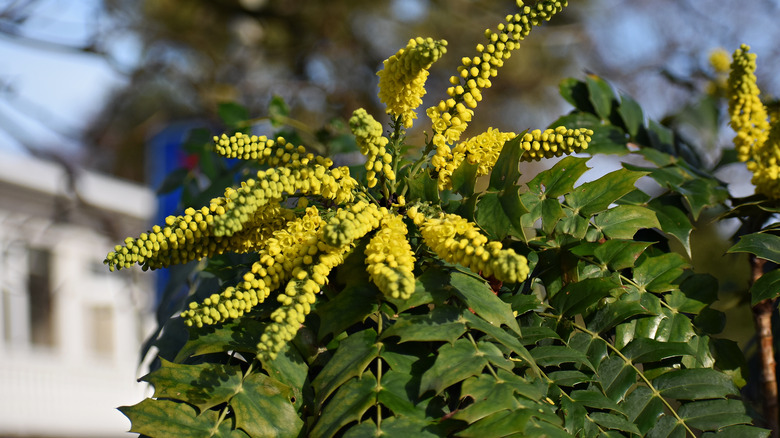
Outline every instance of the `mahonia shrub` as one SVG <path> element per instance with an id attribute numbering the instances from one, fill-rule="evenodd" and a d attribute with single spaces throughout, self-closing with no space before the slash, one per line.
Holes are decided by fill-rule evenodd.
<path id="1" fill-rule="evenodd" d="M 280 130 L 269 136 L 252 135 L 244 111 L 232 104 L 220 109 L 237 130 L 215 137 L 208 148 L 197 148 L 212 186 L 186 195 L 194 206 L 116 247 L 105 259 L 110 269 L 172 267 L 174 277 L 190 286 L 184 300 L 178 288 L 166 291 L 159 310 L 160 328 L 147 345 L 160 351 L 154 370 L 142 379 L 155 387 L 153 397 L 120 410 L 132 420 L 132 431 L 151 437 L 312 437 L 413 436 L 417 437 L 582 436 L 767 436 L 769 431 L 755 427 L 739 396 L 745 372 L 736 343 L 715 337 L 723 329 L 723 314 L 712 308 L 719 288 L 714 276 L 692 272 L 689 261 L 692 226 L 704 210 L 725 205 L 727 189 L 704 169 L 695 149 L 671 129 L 645 118 L 639 105 L 596 76 L 563 80 L 559 91 L 575 109 L 546 128 L 507 133 L 491 128 L 473 135 L 467 131 L 484 92 L 532 29 L 551 19 L 568 5 L 566 1 L 541 0 L 529 6 L 521 2 L 460 64 L 440 102 L 425 110 L 426 143 L 417 149 L 406 143 L 406 130 L 417 123 L 429 69 L 452 48 L 432 38 L 415 38 L 385 62 L 379 75 L 379 97 L 390 121 L 386 127 L 364 109 L 356 109 L 347 123 L 332 126 L 328 145 L 348 143 L 365 156 L 365 165 L 336 167 L 332 158 L 314 154 L 294 131 L 285 126 L 286 106 L 278 98 L 272 101 L 269 120 Z M 640 156 L 648 166 L 630 165 L 579 185 L 591 153 Z M 520 186 L 520 162 L 566 156 Z M 758 133 L 739 138 L 740 157 L 764 164 Z M 655 180 L 661 188 L 651 196 L 634 185 L 641 178 Z M 734 98 L 734 105 L 758 111 L 750 98 Z M 212 153 L 241 162 L 230 166 Z M 237 187 L 231 184 L 237 174 L 245 176 Z M 735 67 L 749 73 L 749 61 Z M 734 85 L 753 97 L 748 86 Z"/>

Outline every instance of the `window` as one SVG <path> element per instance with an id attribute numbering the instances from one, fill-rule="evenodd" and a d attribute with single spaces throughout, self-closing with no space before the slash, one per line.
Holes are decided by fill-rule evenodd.
<path id="1" fill-rule="evenodd" d="M 51 251 L 41 248 L 30 248 L 28 252 L 28 280 L 27 284 L 29 297 L 30 340 L 33 345 L 50 347 L 54 345 L 54 338 L 53 303 L 51 281 Z"/>

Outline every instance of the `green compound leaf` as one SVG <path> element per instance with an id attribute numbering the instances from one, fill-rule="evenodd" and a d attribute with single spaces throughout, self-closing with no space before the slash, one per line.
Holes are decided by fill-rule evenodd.
<path id="1" fill-rule="evenodd" d="M 615 97 L 611 87 L 607 82 L 595 75 L 588 75 L 586 79 L 586 84 L 589 94 L 589 99 L 599 117 L 604 120 L 609 120 L 611 114 L 612 104 Z"/>
<path id="2" fill-rule="evenodd" d="M 589 91 L 586 83 L 574 78 L 565 78 L 559 85 L 559 92 L 562 97 L 574 107 L 586 113 L 594 113 L 595 111 L 589 97 Z"/>
<path id="3" fill-rule="evenodd" d="M 303 421 L 298 417 L 293 400 L 293 391 L 287 386 L 263 374 L 256 373 L 248 376 L 243 382 L 239 390 L 229 403 L 235 415 L 236 426 L 252 437 L 297 437 L 303 425 Z"/>
<path id="4" fill-rule="evenodd" d="M 584 280 L 566 285 L 563 289 L 554 295 L 550 300 L 551 306 L 557 310 L 563 315 L 567 316 L 571 316 L 583 313 L 590 306 L 609 294 L 610 291 L 621 286 L 611 278 L 589 278 Z"/>
<path id="5" fill-rule="evenodd" d="M 360 377 L 353 377 L 340 387 L 333 397 L 324 408 L 309 436 L 316 437 L 332 437 L 344 426 L 353 421 L 358 421 L 369 408 L 375 405 L 377 398 L 376 388 L 377 384 L 375 376 L 370 372 L 366 372 Z"/>
<path id="6" fill-rule="evenodd" d="M 461 312 L 453 307 L 441 307 L 437 306 L 430 313 L 421 315 L 400 315 L 394 324 L 382 333 L 381 340 L 394 336 L 400 337 L 399 343 L 414 341 L 444 341 L 453 343 L 467 330 L 465 320 L 460 317 Z"/>
<path id="7" fill-rule="evenodd" d="M 189 357 L 211 353 L 234 351 L 245 353 L 256 354 L 260 337 L 264 330 L 264 324 L 252 318 L 242 318 L 226 322 L 219 326 L 208 326 L 198 329 L 190 329 L 190 339 L 179 351 L 174 361 L 181 362 Z"/>
<path id="8" fill-rule="evenodd" d="M 676 289 L 677 285 L 672 283 L 678 279 L 688 265 L 682 256 L 676 253 L 669 253 L 658 256 L 645 258 L 634 270 L 634 280 L 638 286 L 653 292 L 663 292 Z"/>
<path id="9" fill-rule="evenodd" d="M 633 137 L 637 135 L 640 126 L 644 125 L 644 120 L 643 111 L 639 104 L 632 98 L 626 94 L 620 93 L 620 104 L 617 110 L 623 122 L 626 131 Z"/>
<path id="10" fill-rule="evenodd" d="M 768 299 L 773 299 L 780 296 L 780 270 L 774 270 L 764 274 L 758 279 L 755 282 L 750 288 L 751 298 L 751 305 L 755 305 L 759 302 Z"/>
<path id="11" fill-rule="evenodd" d="M 515 226 L 520 225 L 519 219 L 525 213 L 525 209 L 520 203 L 518 197 L 509 197 L 501 196 L 496 193 L 487 193 L 479 198 L 477 204 L 476 221 L 486 232 L 491 240 L 502 240 L 508 236 L 523 237 L 522 226 L 519 229 Z"/>
<path id="12" fill-rule="evenodd" d="M 723 187 L 718 185 L 717 181 L 701 178 L 697 178 L 686 182 L 678 188 L 679 192 L 684 196 L 690 208 L 693 219 L 697 220 L 702 210 L 706 207 L 717 206 L 728 198 L 728 191 Z"/>
<path id="13" fill-rule="evenodd" d="M 482 352 L 475 347 L 470 340 L 463 338 L 452 344 L 444 344 L 438 349 L 434 364 L 423 373 L 420 385 L 420 396 L 432 389 L 437 396 L 446 388 L 472 376 L 479 375 L 489 362 Z"/>
<path id="14" fill-rule="evenodd" d="M 636 384 L 637 375 L 635 367 L 629 366 L 621 357 L 613 356 L 602 361 L 598 368 L 598 374 L 602 389 L 608 398 L 616 402 L 621 402 L 631 388 Z"/>
<path id="15" fill-rule="evenodd" d="M 693 227 L 686 213 L 682 210 L 681 206 L 677 200 L 671 197 L 664 196 L 659 198 L 654 199 L 648 203 L 648 207 L 655 212 L 662 231 L 678 240 L 683 246 L 690 258 L 691 254 L 690 237 Z"/>
<path id="16" fill-rule="evenodd" d="M 206 363 L 197 365 L 185 365 L 172 363 L 161 358 L 161 367 L 140 379 L 151 384 L 155 387 L 154 398 L 166 398 L 186 402 L 198 408 L 201 413 L 212 407 L 228 401 L 236 392 L 241 385 L 242 373 L 240 367 Z"/>
<path id="17" fill-rule="evenodd" d="M 763 429 L 751 426 L 741 425 L 736 425 L 720 429 L 716 432 L 708 432 L 702 435 L 702 438 L 715 438 L 713 437 L 722 438 L 766 438 L 770 436 L 771 430 Z"/>
<path id="18" fill-rule="evenodd" d="M 219 419 L 219 413 L 215 411 L 207 411 L 199 415 L 196 409 L 190 405 L 169 400 L 160 400 L 147 399 L 133 406 L 123 406 L 118 409 L 129 418 L 132 424 L 130 431 L 157 438 L 200 438 L 214 436 L 213 430 Z M 220 424 L 216 436 L 231 438 L 245 438 L 249 436 L 242 431 L 235 429 L 232 424 L 232 420 L 226 420 Z"/>
<path id="19" fill-rule="evenodd" d="M 655 425 L 658 419 L 664 413 L 664 405 L 662 400 L 654 395 L 651 389 L 645 386 L 639 386 L 628 395 L 625 400 L 620 406 L 627 416 L 630 421 L 637 426 L 641 434 L 645 434 L 649 430 Z"/>
<path id="20" fill-rule="evenodd" d="M 479 167 L 479 163 L 471 164 L 465 159 L 458 168 L 453 172 L 451 177 L 452 183 L 452 190 L 466 197 L 473 195 L 474 193 L 477 175 L 477 171 Z"/>
<path id="21" fill-rule="evenodd" d="M 638 338 L 633 340 L 621 350 L 621 353 L 635 363 L 640 363 L 655 362 L 672 357 L 690 355 L 695 353 L 688 343 L 682 342 L 664 342 L 653 339 L 645 338 Z"/>
<path id="22" fill-rule="evenodd" d="M 589 169 L 586 164 L 590 158 L 584 158 L 572 156 L 566 156 L 550 169 L 541 172 L 527 184 L 530 191 L 537 195 L 549 198 L 556 198 L 573 190 L 575 182 Z"/>
<path id="23" fill-rule="evenodd" d="M 454 295 L 461 299 L 473 312 L 497 327 L 505 325 L 517 333 L 520 334 L 520 329 L 514 316 L 510 304 L 499 299 L 484 280 L 478 279 L 471 275 L 457 271 L 451 271 L 450 284 L 453 288 Z"/>
<path id="24" fill-rule="evenodd" d="M 653 300 L 649 294 L 640 294 L 638 291 L 634 290 L 623 294 L 615 301 L 607 304 L 600 308 L 586 319 L 588 329 L 598 333 L 608 330 L 636 315 L 650 314 L 649 309 L 651 305 L 649 302 Z"/>
<path id="25" fill-rule="evenodd" d="M 312 383 L 316 396 L 316 405 L 321 406 L 334 390 L 353 377 L 361 375 L 372 360 L 379 356 L 381 349 L 381 344 L 377 344 L 377 333 L 371 328 L 351 334 L 345 339 L 341 341 L 336 352 L 317 376 Z"/>
<path id="26" fill-rule="evenodd" d="M 684 438 L 689 436 L 687 431 L 682 423 L 679 423 L 677 419 L 670 415 L 663 415 L 656 423 L 653 428 L 651 428 L 645 436 L 649 438 L 660 438 L 664 437 L 679 438 Z"/>
<path id="27" fill-rule="evenodd" d="M 378 429 L 373 420 L 369 420 L 349 429 L 344 435 L 344 438 L 362 438 L 370 436 L 402 437 L 437 438 L 443 436 L 446 432 L 442 430 L 435 422 L 422 419 L 405 417 L 391 417 L 386 419 L 382 419 L 381 427 Z"/>
<path id="28" fill-rule="evenodd" d="M 594 255 L 611 269 L 616 271 L 633 267 L 638 258 L 651 243 L 649 242 L 641 242 L 630 240 L 608 240 L 597 247 L 594 251 Z"/>
<path id="29" fill-rule="evenodd" d="M 382 293 L 371 283 L 367 281 L 361 284 L 353 284 L 346 287 L 333 298 L 318 307 L 317 312 L 321 318 L 321 323 L 319 335 L 321 339 L 329 334 L 338 334 L 355 323 L 362 321 L 368 315 L 376 311 L 379 307 L 378 296 Z M 366 270 L 362 267 L 361 271 Z"/>
<path id="30" fill-rule="evenodd" d="M 597 390 L 576 390 L 569 394 L 574 401 L 584 406 L 599 409 L 618 411 L 618 408 L 616 403 L 605 396 L 604 394 Z"/>
<path id="31" fill-rule="evenodd" d="M 539 346 L 529 351 L 539 366 L 549 366 L 553 365 L 558 366 L 564 363 L 572 363 L 585 366 L 593 370 L 595 369 L 585 354 L 572 348 L 564 346 Z"/>
<path id="32" fill-rule="evenodd" d="M 745 406 L 741 400 L 732 400 L 721 399 L 717 400 L 707 400 L 688 403 L 682 405 L 678 411 L 678 415 L 690 426 L 706 431 L 714 431 L 726 426 L 730 426 L 742 424 L 749 424 L 753 421 L 745 412 Z"/>
<path id="33" fill-rule="evenodd" d="M 682 313 L 698 314 L 705 307 L 713 303 L 717 300 L 718 288 L 718 283 L 716 278 L 708 274 L 695 274 L 686 278 L 680 285 L 680 290 L 674 290 L 663 297 L 670 307 Z"/>
<path id="34" fill-rule="evenodd" d="M 651 210 L 645 207 L 629 205 L 619 205 L 597 215 L 594 220 L 594 224 L 610 239 L 632 239 L 635 233 L 640 229 L 647 228 L 660 227 L 656 214 Z"/>
<path id="35" fill-rule="evenodd" d="M 780 263 L 780 236 L 766 233 L 755 233 L 741 236 L 740 240 L 726 252 L 728 253 L 743 252 L 754 254 L 756 257 L 765 259 L 776 263 Z"/>
<path id="36" fill-rule="evenodd" d="M 682 400 L 691 400 L 713 398 L 723 398 L 729 395 L 739 395 L 739 390 L 727 375 L 713 369 L 705 368 L 697 369 L 685 369 L 670 371 L 654 379 L 653 384 L 662 396 Z"/>
<path id="37" fill-rule="evenodd" d="M 646 172 L 636 172 L 623 169 L 619 169 L 591 182 L 585 183 L 576 188 L 565 197 L 568 205 L 584 216 L 588 217 L 596 213 L 606 210 L 609 205 L 613 203 L 624 195 L 635 189 L 634 184 L 638 179 L 646 174 Z"/>
<path id="38" fill-rule="evenodd" d="M 590 419 L 603 428 L 622 431 L 628 433 L 639 434 L 639 431 L 636 425 L 628 420 L 623 416 L 601 412 L 594 412 L 587 415 Z"/>
<path id="39" fill-rule="evenodd" d="M 489 189 L 500 190 L 509 185 L 512 185 L 519 179 L 520 175 L 518 163 L 524 151 L 521 146 L 521 141 L 524 134 L 523 132 L 505 143 L 490 175 Z"/>

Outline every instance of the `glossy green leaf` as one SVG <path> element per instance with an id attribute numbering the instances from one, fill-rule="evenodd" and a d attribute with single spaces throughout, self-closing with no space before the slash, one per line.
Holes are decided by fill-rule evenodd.
<path id="1" fill-rule="evenodd" d="M 477 175 L 477 171 L 479 167 L 478 163 L 471 164 L 465 159 L 458 168 L 454 170 L 451 176 L 452 186 L 452 190 L 466 197 L 473 195 L 474 193 Z"/>
<path id="2" fill-rule="evenodd" d="M 528 183 L 528 187 L 531 192 L 537 195 L 543 195 L 548 198 L 556 198 L 571 191 L 579 178 L 589 169 L 586 164 L 590 158 L 584 158 L 572 156 L 567 156 L 558 162 L 550 169 L 541 172 Z"/>
<path id="3" fill-rule="evenodd" d="M 689 435 L 683 424 L 679 423 L 677 419 L 670 415 L 664 415 L 655 424 L 653 428 L 649 430 L 645 436 L 648 438 L 687 438 Z"/>
<path id="4" fill-rule="evenodd" d="M 702 210 L 706 207 L 713 207 L 718 205 L 727 199 L 728 195 L 728 191 L 723 187 L 719 186 L 715 180 L 707 180 L 703 178 L 697 178 L 686 182 L 678 188 L 679 192 L 683 195 L 690 207 L 693 219 L 697 220 Z"/>
<path id="5" fill-rule="evenodd" d="M 678 311 L 684 313 L 697 314 L 706 306 L 713 303 L 717 300 L 718 288 L 718 283 L 716 278 L 708 274 L 695 274 L 686 278 L 680 285 L 679 290 L 674 290 L 663 297 L 668 305 Z"/>
<path id="6" fill-rule="evenodd" d="M 636 363 L 657 362 L 671 357 L 687 355 L 695 353 L 688 344 L 683 342 L 662 342 L 654 339 L 642 338 L 637 338 L 632 341 L 621 350 L 622 354 Z"/>
<path id="7" fill-rule="evenodd" d="M 397 416 L 424 418 L 427 416 L 423 406 L 419 407 L 414 404 L 417 400 L 416 391 L 410 389 L 415 385 L 417 377 L 410 374 L 397 371 L 384 369 L 381 381 L 381 389 L 378 395 L 378 401 L 384 406 L 392 411 Z"/>
<path id="8" fill-rule="evenodd" d="M 674 165 L 659 167 L 647 167 L 634 165 L 627 163 L 623 163 L 624 168 L 634 171 L 641 171 L 648 172 L 648 176 L 653 179 L 663 188 L 675 188 L 692 178 L 692 176 L 680 166 Z"/>
<path id="9" fill-rule="evenodd" d="M 484 374 L 477 376 L 471 377 L 463 381 L 461 392 L 461 398 L 471 397 L 474 402 L 465 409 L 457 411 L 451 418 L 458 420 L 465 421 L 469 424 L 500 411 L 510 409 L 516 409 L 520 407 L 514 394 L 514 388 L 507 382 L 498 382 L 494 377 Z"/>
<path id="10" fill-rule="evenodd" d="M 189 169 L 184 168 L 180 168 L 170 172 L 163 181 L 156 191 L 157 195 L 167 194 L 177 189 L 181 188 L 186 180 L 193 177 L 191 174 Z"/>
<path id="11" fill-rule="evenodd" d="M 590 278 L 574 283 L 570 283 L 557 293 L 550 300 L 550 305 L 563 315 L 570 316 L 583 313 L 587 308 L 609 294 L 611 290 L 621 286 L 610 278 Z"/>
<path id="12" fill-rule="evenodd" d="M 344 426 L 351 422 L 359 420 L 368 409 L 375 405 L 377 397 L 376 389 L 377 385 L 375 376 L 370 372 L 366 372 L 360 377 L 353 377 L 340 387 L 330 401 L 326 404 L 309 435 L 315 437 L 332 437 Z"/>
<path id="13" fill-rule="evenodd" d="M 621 408 L 631 422 L 637 426 L 641 434 L 645 434 L 649 430 L 655 425 L 658 419 L 664 413 L 664 404 L 660 397 L 655 396 L 649 388 L 645 386 L 639 386 L 630 393 L 620 405 Z"/>
<path id="14" fill-rule="evenodd" d="M 297 393 L 301 389 L 306 381 L 309 368 L 301 354 L 293 343 L 288 343 L 279 353 L 275 359 L 263 361 L 263 367 L 269 375 L 271 377 L 291 387 L 296 394 L 296 398 L 301 395 Z M 299 330 L 295 340 L 299 340 L 305 336 L 306 330 Z"/>
<path id="15" fill-rule="evenodd" d="M 649 242 L 642 242 L 630 240 L 609 240 L 595 247 L 594 254 L 599 260 L 613 270 L 620 270 L 633 267 L 636 261 L 645 249 L 652 244 Z"/>
<path id="16" fill-rule="evenodd" d="M 379 305 L 378 297 L 381 292 L 370 282 L 348 285 L 332 299 L 320 305 L 317 312 L 321 319 L 319 334 L 320 339 L 330 334 L 337 334 L 354 324 L 363 320 L 378 309 Z"/>
<path id="17" fill-rule="evenodd" d="M 364 422 L 357 426 L 351 428 L 342 436 L 345 438 L 363 438 L 369 436 L 404 437 L 437 438 L 442 436 L 436 423 L 417 418 L 399 417 L 391 417 L 382 420 L 381 427 L 377 428 L 376 424 L 371 420 Z"/>
<path id="18" fill-rule="evenodd" d="M 118 409 L 132 422 L 130 431 L 157 438 L 200 438 L 212 436 L 211 432 L 218 421 L 219 413 L 215 411 L 208 411 L 200 415 L 195 408 L 187 404 L 168 400 L 154 400 L 148 398 L 133 406 L 123 406 Z M 233 438 L 240 438 L 248 436 L 240 431 L 231 432 L 229 428 L 229 422 L 225 421 L 226 428 L 220 427 L 221 436 Z"/>
<path id="19" fill-rule="evenodd" d="M 709 432 L 702 435 L 702 438 L 768 438 L 772 434 L 770 430 L 758 428 L 757 427 L 742 425 L 736 425 L 734 426 L 726 427 L 721 429 L 716 432 Z"/>
<path id="20" fill-rule="evenodd" d="M 528 350 L 524 347 L 517 335 L 508 333 L 502 328 L 492 324 L 477 316 L 470 312 L 461 314 L 467 321 L 469 327 L 473 329 L 478 330 L 490 336 L 494 340 L 510 350 L 533 369 L 537 372 L 536 362 L 532 357 Z"/>
<path id="21" fill-rule="evenodd" d="M 460 339 L 452 344 L 445 344 L 439 347 L 434 364 L 423 373 L 420 385 L 420 396 L 433 389 L 434 394 L 438 394 L 446 388 L 469 377 L 481 374 L 482 370 L 489 363 L 483 355 L 468 339 Z"/>
<path id="22" fill-rule="evenodd" d="M 610 239 L 632 239 L 634 235 L 639 229 L 646 228 L 661 227 L 654 211 L 644 207 L 629 205 L 619 205 L 597 215 L 594 220 L 594 224 Z"/>
<path id="23" fill-rule="evenodd" d="M 750 288 L 750 304 L 754 306 L 761 301 L 774 299 L 780 296 L 780 270 L 776 269 L 774 271 L 770 271 L 760 277 Z"/>
<path id="24" fill-rule="evenodd" d="M 639 434 L 639 431 L 636 425 L 626 419 L 625 417 L 620 415 L 610 414 L 603 412 L 594 412 L 589 414 L 590 419 L 603 428 L 617 430 L 624 432 Z"/>
<path id="25" fill-rule="evenodd" d="M 490 238 L 494 240 L 502 240 L 508 236 L 512 236 L 519 237 L 523 236 L 522 228 L 518 229 L 514 225 L 520 224 L 519 219 L 526 211 L 519 202 L 501 202 L 504 201 L 512 201 L 512 198 L 504 198 L 496 193 L 487 193 L 479 198 L 477 204 L 476 221 L 487 233 Z"/>
<path id="26" fill-rule="evenodd" d="M 581 384 L 594 381 L 593 377 L 586 374 L 580 371 L 574 370 L 564 370 L 562 371 L 554 371 L 547 374 L 547 375 L 556 385 L 564 387 L 570 387 Z"/>
<path id="27" fill-rule="evenodd" d="M 604 332 L 634 316 L 649 313 L 647 302 L 652 299 L 646 294 L 640 294 L 637 290 L 632 293 L 626 293 L 622 295 L 616 300 L 605 305 L 592 314 L 586 319 L 588 329 L 598 333 Z"/>
<path id="28" fill-rule="evenodd" d="M 361 375 L 370 362 L 378 356 L 380 351 L 380 346 L 376 343 L 377 335 L 375 331 L 369 328 L 352 334 L 340 342 L 339 348 L 313 381 L 312 385 L 316 394 L 316 402 L 319 407 L 327 397 L 341 385 L 353 377 Z"/>
<path id="29" fill-rule="evenodd" d="M 586 218 L 569 209 L 565 209 L 564 212 L 566 216 L 558 222 L 556 228 L 557 232 L 569 235 L 576 239 L 583 239 L 588 229 L 589 222 Z"/>
<path id="30" fill-rule="evenodd" d="M 594 181 L 583 184 L 576 188 L 566 196 L 567 203 L 576 211 L 587 217 L 596 213 L 606 210 L 608 206 L 624 195 L 635 189 L 634 184 L 640 177 L 646 174 L 645 172 L 635 172 L 624 169 L 619 170 L 609 173 Z"/>
<path id="31" fill-rule="evenodd" d="M 680 242 L 688 255 L 691 256 L 690 237 L 693 227 L 687 215 L 675 199 L 668 197 L 662 197 L 651 200 L 648 207 L 655 212 L 662 231 L 672 236 Z"/>
<path id="32" fill-rule="evenodd" d="M 471 275 L 463 273 L 459 271 L 452 271 L 450 278 L 450 285 L 452 286 L 454 294 L 460 298 L 470 309 L 490 323 L 496 326 L 505 325 L 519 334 L 520 330 L 511 308 L 511 305 L 499 299 L 484 280 L 478 279 Z"/>
<path id="33" fill-rule="evenodd" d="M 521 134 L 506 142 L 503 147 L 490 175 L 489 188 L 500 190 L 509 185 L 513 184 L 519 179 L 520 175 L 518 163 L 524 151 L 521 146 L 521 142 L 523 135 Z"/>
<path id="34" fill-rule="evenodd" d="M 593 389 L 587 390 L 578 390 L 572 391 L 569 395 L 574 401 L 587 407 L 607 410 L 618 411 L 618 407 L 615 402 L 607 397 L 600 391 Z"/>
<path id="35" fill-rule="evenodd" d="M 293 393 L 289 387 L 263 374 L 255 373 L 248 376 L 243 382 L 239 390 L 231 400 L 230 405 L 235 415 L 237 427 L 242 429 L 249 435 L 255 437 L 293 437 L 298 435 L 300 430 L 303 426 L 303 422 L 299 417 L 292 401 Z"/>
<path id="36" fill-rule="evenodd" d="M 616 402 L 621 402 L 630 389 L 636 384 L 637 378 L 636 369 L 628 365 L 621 357 L 613 356 L 602 361 L 598 368 L 598 374 L 600 383 L 603 391 L 609 398 Z"/>
<path id="37" fill-rule="evenodd" d="M 620 104 L 617 110 L 627 131 L 632 137 L 637 135 L 640 126 L 644 125 L 644 118 L 642 109 L 638 103 L 632 98 L 626 94 L 620 93 Z"/>
<path id="38" fill-rule="evenodd" d="M 466 331 L 466 323 L 460 316 L 461 312 L 453 307 L 441 307 L 437 306 L 429 313 L 421 315 L 401 315 L 394 324 L 382 333 L 381 340 L 395 336 L 401 337 L 399 343 L 411 341 L 444 341 L 452 343 Z"/>
<path id="39" fill-rule="evenodd" d="M 594 75 L 588 75 L 586 79 L 586 84 L 589 94 L 589 98 L 596 112 L 601 119 L 606 120 L 610 118 L 613 101 L 615 97 L 611 87 L 606 81 Z"/>
<path id="40" fill-rule="evenodd" d="M 680 276 L 688 265 L 681 255 L 674 253 L 668 253 L 658 256 L 645 258 L 634 270 L 634 280 L 638 286 L 642 287 L 649 291 L 656 292 L 660 292 L 669 291 L 677 288 L 675 282 Z"/>
<path id="41" fill-rule="evenodd" d="M 162 359 L 162 364 L 160 368 L 140 379 L 154 385 L 155 391 L 153 397 L 158 398 L 165 398 L 183 401 L 195 406 L 202 412 L 212 407 L 228 401 L 236 392 L 240 385 L 243 376 L 239 367 L 208 363 L 192 365 L 175 364 Z"/>
<path id="42" fill-rule="evenodd" d="M 697 328 L 704 332 L 712 335 L 721 333 L 725 327 L 726 319 L 724 312 L 709 307 L 705 307 L 694 319 L 694 323 Z"/>
<path id="43" fill-rule="evenodd" d="M 589 97 L 589 91 L 586 83 L 574 78 L 566 78 L 559 83 L 559 92 L 562 97 L 573 106 L 578 109 L 587 113 L 594 113 L 595 111 Z"/>
<path id="44" fill-rule="evenodd" d="M 235 351 L 253 354 L 257 353 L 257 345 L 264 330 L 265 325 L 252 318 L 242 318 L 237 320 L 228 321 L 218 326 L 211 326 L 190 330 L 190 338 L 177 354 L 174 362 L 181 362 L 188 357 L 219 352 Z"/>
<path id="45" fill-rule="evenodd" d="M 750 424 L 752 420 L 750 416 L 746 415 L 745 407 L 742 401 L 738 400 L 717 399 L 719 400 L 711 400 L 697 401 L 684 404 L 679 408 L 678 413 L 688 425 L 702 430 L 709 431 L 717 430 L 723 427 L 741 424 Z"/>
<path id="46" fill-rule="evenodd" d="M 696 369 L 683 369 L 670 371 L 661 375 L 653 380 L 653 385 L 663 396 L 676 399 L 689 400 L 713 398 L 721 398 L 731 395 L 738 395 L 739 391 L 727 375 L 713 369 L 704 368 Z"/>
<path id="47" fill-rule="evenodd" d="M 595 369 L 585 354 L 577 350 L 564 346 L 540 346 L 530 350 L 530 352 L 536 363 L 541 366 L 559 365 L 565 363 L 573 363 L 586 366 L 591 369 Z"/>
<path id="48" fill-rule="evenodd" d="M 434 203 L 438 203 L 440 199 L 439 196 L 438 181 L 430 176 L 428 172 L 420 172 L 409 180 L 408 185 L 410 199 L 420 199 L 420 200 Z"/>
<path id="49" fill-rule="evenodd" d="M 765 259 L 776 263 L 780 263 L 780 237 L 773 234 L 765 233 L 755 233 L 741 236 L 739 241 L 726 252 L 730 253 L 741 252 L 753 253 L 756 257 Z"/>

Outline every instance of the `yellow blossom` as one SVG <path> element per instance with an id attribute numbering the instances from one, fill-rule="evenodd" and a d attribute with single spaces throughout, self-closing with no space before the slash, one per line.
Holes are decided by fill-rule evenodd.
<path id="1" fill-rule="evenodd" d="M 380 228 L 368 244 L 365 251 L 367 271 L 371 280 L 385 296 L 397 299 L 408 299 L 415 290 L 415 280 L 413 272 L 415 259 L 410 245 L 407 239 L 407 228 L 403 222 L 402 217 L 392 213 L 388 213 L 382 219 Z"/>
<path id="2" fill-rule="evenodd" d="M 451 263 L 458 263 L 487 278 L 492 276 L 501 281 L 510 283 L 521 282 L 528 276 L 529 272 L 526 257 L 517 254 L 511 249 L 503 249 L 502 244 L 494 241 L 488 242 L 487 238 L 481 233 L 476 225 L 457 215 L 441 213 L 437 216 L 430 216 L 422 212 L 417 207 L 413 207 L 406 212 L 419 228 L 424 241 L 439 257 Z"/>
<path id="3" fill-rule="evenodd" d="M 409 41 L 408 45 L 386 60 L 383 69 L 378 72 L 379 80 L 379 100 L 386 105 L 388 114 L 399 117 L 404 127 L 409 128 L 417 117 L 414 110 L 422 103 L 422 97 L 426 92 L 424 87 L 428 74 L 428 68 L 446 52 L 446 40 L 435 41 L 431 38 L 424 39 L 420 37 Z"/>
<path id="4" fill-rule="evenodd" d="M 366 161 L 365 166 L 367 173 L 367 183 L 368 187 L 374 187 L 377 183 L 377 174 L 384 174 L 388 180 L 395 180 L 395 175 L 391 166 L 393 158 L 386 148 L 389 140 L 382 135 L 382 125 L 378 122 L 362 108 L 354 111 L 352 116 L 349 121 L 351 129 L 362 154 L 366 156 Z"/>

